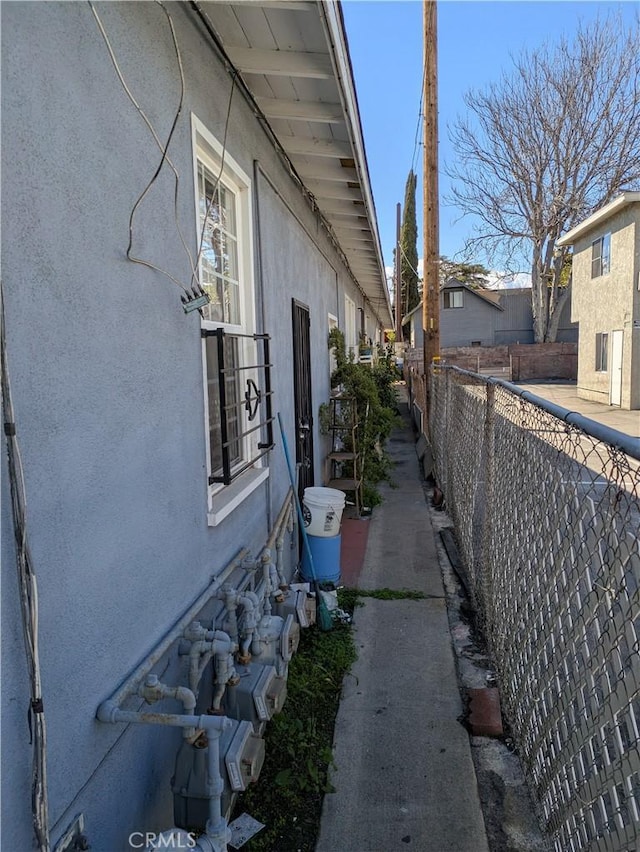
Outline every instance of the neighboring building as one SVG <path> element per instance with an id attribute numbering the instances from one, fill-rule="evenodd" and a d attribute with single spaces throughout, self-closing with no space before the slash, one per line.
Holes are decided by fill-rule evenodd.
<path id="1" fill-rule="evenodd" d="M 300 485 L 321 484 L 326 439 L 320 434 L 317 411 L 330 396 L 327 331 L 336 324 L 355 348 L 361 333 L 376 344 L 393 325 L 346 39 L 338 2 L 296 3 L 2 3 L 2 250 L 7 357 L 14 424 L 24 472 L 27 535 L 33 572 L 38 579 L 39 657 L 47 732 L 48 826 L 53 849 L 76 815 L 82 814 L 92 851 L 128 850 L 132 831 L 137 839 L 172 825 L 171 779 L 181 732 L 167 727 L 97 721 L 95 712 L 244 546 L 258 558 L 288 493 L 289 478 L 275 415 L 281 414 L 294 462 L 300 463 Z M 16 577 L 16 542 L 7 457 L 14 427 L 5 425 L 2 478 L 2 850 L 33 849 L 29 671 L 23 638 L 23 606 Z M 153 670 L 166 680 L 186 662 L 172 645 Z M 289 579 L 295 565 L 297 535 L 286 539 L 282 569 Z M 220 629 L 223 601 L 211 600 L 206 623 Z M 203 306 L 190 291 L 198 279 L 212 300 Z M 182 704 L 168 698 L 152 708 L 182 713 Z M 231 585 L 251 577 L 241 567 L 227 578 Z M 146 701 L 140 696 L 128 708 L 136 714 Z M 31 723 L 38 721 L 39 701 L 31 706 Z"/>
<path id="2" fill-rule="evenodd" d="M 560 246 L 573 246 L 572 295 L 571 299 L 572 319 L 579 323 L 578 374 L 577 392 L 579 396 L 627 409 L 640 409 L 640 192 L 623 192 L 617 198 L 597 211 L 557 241 Z"/>
<path id="3" fill-rule="evenodd" d="M 486 347 L 518 343 L 525 344 L 534 343 L 531 288 L 505 289 L 494 290 L 473 288 L 455 279 L 449 279 L 441 289 L 440 298 L 440 348 L 477 346 Z M 423 346 L 422 304 L 403 318 L 403 325 L 410 324 L 410 348 L 419 348 Z M 577 326 L 571 324 L 568 305 L 562 313 L 557 342 L 575 342 L 577 338 Z"/>

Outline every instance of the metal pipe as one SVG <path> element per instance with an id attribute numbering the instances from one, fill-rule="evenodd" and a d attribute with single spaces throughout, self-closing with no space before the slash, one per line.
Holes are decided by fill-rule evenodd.
<path id="1" fill-rule="evenodd" d="M 243 548 L 225 568 L 217 575 L 206 589 L 202 591 L 188 609 L 178 620 L 154 649 L 121 684 L 115 692 L 104 703 L 112 703 L 118 706 L 128 697 L 136 693 L 140 683 L 180 636 L 204 606 L 213 598 L 220 587 L 241 564 L 249 552 L 247 548 Z"/>
<path id="2" fill-rule="evenodd" d="M 220 773 L 220 761 L 219 738 L 222 731 L 233 724 L 232 720 L 224 716 L 204 715 L 200 716 L 141 712 L 121 710 L 113 701 L 105 701 L 99 707 L 97 717 L 101 722 L 118 723 L 156 724 L 189 729 L 201 729 L 206 731 L 208 736 L 208 757 L 207 768 L 209 779 L 209 789 L 212 795 L 209 801 L 209 816 L 206 826 L 206 842 L 199 848 L 204 852 L 226 852 L 230 835 L 226 821 L 222 815 L 221 798 L 224 788 L 224 782 Z M 199 842 L 205 839 L 200 837 Z"/>
<path id="3" fill-rule="evenodd" d="M 138 689 L 138 695 L 142 697 L 150 704 L 154 703 L 165 698 L 172 698 L 182 703 L 185 714 L 190 715 L 194 713 L 196 706 L 196 697 L 192 690 L 182 686 L 172 687 L 159 681 L 157 676 L 151 674 L 147 676 L 145 683 L 140 685 Z M 195 735 L 195 729 L 184 728 L 184 736 L 187 740 Z"/>
<path id="4" fill-rule="evenodd" d="M 237 590 L 227 585 L 225 585 L 218 594 L 224 599 L 227 613 L 228 623 L 227 630 L 233 642 L 238 643 L 237 608 L 238 593 Z"/>
<path id="5" fill-rule="evenodd" d="M 292 488 L 290 486 L 270 534 L 265 544 L 265 549 L 272 549 L 282 528 L 288 520 L 288 514 L 291 510 L 292 506 Z"/>
<path id="6" fill-rule="evenodd" d="M 205 631 L 206 638 L 193 641 L 189 653 L 189 683 L 192 690 L 196 692 L 201 678 L 208 663 L 213 655 L 216 669 L 218 687 L 216 693 L 218 704 L 214 699 L 214 706 L 219 708 L 226 684 L 235 674 L 235 669 L 229 665 L 229 658 L 236 645 L 227 634 L 222 631 Z M 229 675 L 221 682 L 219 675 L 221 674 Z"/>
<path id="7" fill-rule="evenodd" d="M 250 658 L 250 649 L 254 634 L 258 626 L 258 621 L 259 599 L 255 593 L 247 591 L 239 595 L 237 601 L 243 608 L 242 622 L 240 644 L 239 662 L 246 664 Z"/>
<path id="8" fill-rule="evenodd" d="M 591 419 L 577 412 L 572 411 L 538 396 L 507 381 L 493 377 L 480 377 L 475 373 L 453 366 L 438 368 L 464 375 L 500 386 L 517 396 L 535 405 L 555 417 L 578 428 L 595 439 L 609 444 L 635 459 L 640 461 L 640 438 L 635 438 Z"/>
<path id="9" fill-rule="evenodd" d="M 191 727 L 206 730 L 216 730 L 221 731 L 233 724 L 232 720 L 222 716 L 173 714 L 143 711 L 133 711 L 123 710 L 112 701 L 108 700 L 100 705 L 97 715 L 99 721 L 107 723 L 119 723 L 152 724 L 186 728 Z"/>
<path id="10" fill-rule="evenodd" d="M 224 782 L 220 773 L 220 750 L 219 745 L 220 729 L 213 729 L 208 738 L 208 759 L 207 763 L 208 785 L 213 794 L 209 799 L 209 816 L 205 828 L 207 837 L 212 841 L 214 849 L 218 848 L 223 852 L 227 849 L 227 843 L 230 839 L 230 834 L 227 823 L 222 814 L 221 799 L 224 789 Z"/>
<path id="11" fill-rule="evenodd" d="M 273 587 L 271 575 L 271 553 L 269 549 L 265 548 L 262 553 L 261 560 L 262 566 L 264 587 L 265 589 L 263 599 L 263 615 L 270 615 L 272 611 L 271 599 L 271 595 L 273 591 Z"/>

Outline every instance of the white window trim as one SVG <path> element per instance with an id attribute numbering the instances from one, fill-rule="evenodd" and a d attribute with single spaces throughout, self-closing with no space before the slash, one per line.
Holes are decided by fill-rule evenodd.
<path id="1" fill-rule="evenodd" d="M 251 334 L 255 332 L 255 289 L 253 247 L 254 243 L 252 205 L 252 180 L 232 156 L 223 147 L 202 122 L 191 113 L 193 174 L 197 253 L 200 230 L 198 160 L 202 161 L 217 177 L 223 164 L 222 175 L 236 193 L 238 204 L 238 232 L 242 234 L 238 241 L 238 278 L 243 283 L 239 292 L 241 326 L 201 320 L 201 328 L 208 329 L 223 327 L 232 332 Z M 207 484 L 207 518 L 209 526 L 216 526 L 244 501 L 269 475 L 269 469 L 264 463 L 264 459 L 258 459 L 255 465 L 226 486 L 221 483 Z M 207 479 L 211 471 L 211 456 L 209 442 L 209 416 L 205 340 L 202 340 L 204 411 L 204 429 L 203 438 L 205 446 Z M 260 437 L 255 433 L 243 440 L 257 442 Z"/>
<path id="2" fill-rule="evenodd" d="M 595 371 L 597 374 L 604 375 L 610 372 L 609 366 L 610 350 L 609 332 L 596 332 L 596 346 Z M 603 370 L 602 365 L 604 359 L 606 366 Z M 606 337 L 606 342 L 603 346 L 603 337 Z"/>
<path id="3" fill-rule="evenodd" d="M 210 506 L 207 516 L 208 526 L 216 526 L 230 514 L 269 477 L 269 467 L 259 468 L 257 462 L 255 467 L 249 470 L 229 485 L 224 487 L 224 491 L 217 492 L 214 499 L 210 502 Z"/>

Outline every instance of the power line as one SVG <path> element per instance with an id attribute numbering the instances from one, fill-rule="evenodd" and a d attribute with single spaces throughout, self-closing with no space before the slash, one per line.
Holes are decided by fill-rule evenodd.
<path id="1" fill-rule="evenodd" d="M 424 106 L 424 97 L 426 74 L 426 64 L 424 64 L 418 113 L 418 117 L 414 141 L 414 148 L 411 165 L 411 171 L 415 173 L 417 164 L 418 152 L 423 143 L 421 131 L 424 114 L 423 108 Z"/>

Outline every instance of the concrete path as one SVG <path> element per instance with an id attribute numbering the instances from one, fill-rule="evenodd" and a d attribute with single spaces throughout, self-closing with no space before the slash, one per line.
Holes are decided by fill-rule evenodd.
<path id="1" fill-rule="evenodd" d="M 330 778 L 336 792 L 325 795 L 317 852 L 391 852 L 398 849 L 419 852 L 484 852 L 488 849 L 468 734 L 458 719 L 463 709 L 458 687 L 434 533 L 425 499 L 406 402 L 402 403 L 404 425 L 394 432 L 387 446 L 396 464 L 393 477 L 399 488 L 384 487 L 384 503 L 374 509 L 359 587 L 366 590 L 385 589 L 421 591 L 426 599 L 381 600 L 367 597 L 354 616 L 355 639 L 359 657 L 345 682 L 335 730 L 334 753 L 336 767 Z"/>
<path id="2" fill-rule="evenodd" d="M 548 382 L 518 382 L 518 387 L 527 390 L 540 397 L 610 427 L 633 437 L 640 437 L 640 411 L 634 410 L 625 410 L 596 401 L 584 399 L 578 396 L 576 383 Z"/>

